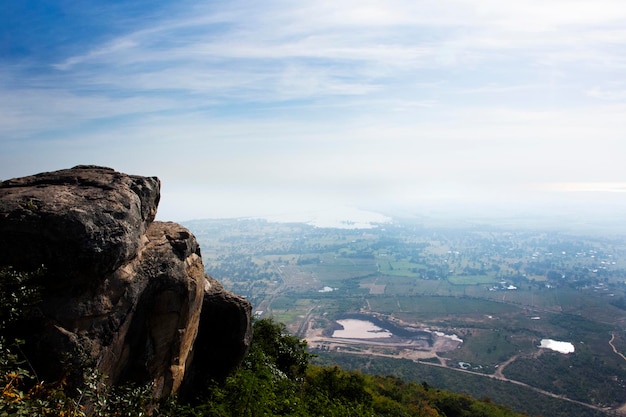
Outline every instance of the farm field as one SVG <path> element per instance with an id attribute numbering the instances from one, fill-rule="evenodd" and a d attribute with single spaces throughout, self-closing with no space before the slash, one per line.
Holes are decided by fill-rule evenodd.
<path id="1" fill-rule="evenodd" d="M 574 415 L 594 415 L 599 412 L 617 412 L 626 402 L 626 295 L 626 242 L 614 236 L 570 235 L 556 231 L 485 228 L 470 226 L 464 229 L 422 226 L 399 220 L 370 229 L 318 228 L 300 223 L 274 223 L 261 220 L 243 219 L 235 220 L 202 220 L 184 223 L 200 241 L 206 272 L 221 281 L 229 290 L 245 296 L 252 302 L 256 316 L 271 317 L 286 324 L 290 331 L 308 340 L 310 349 L 324 359 L 350 364 L 351 358 L 366 358 L 374 369 L 376 361 L 420 364 L 420 370 L 430 366 L 485 380 L 485 397 L 493 384 L 522 385 L 546 400 L 566 402 L 578 410 Z M 364 328 L 379 329 L 352 337 L 341 331 L 343 320 L 358 320 Z M 449 379 L 436 372 L 422 372 L 424 383 L 449 389 Z M 573 352 L 565 353 L 540 346 L 547 340 L 571 345 Z"/>

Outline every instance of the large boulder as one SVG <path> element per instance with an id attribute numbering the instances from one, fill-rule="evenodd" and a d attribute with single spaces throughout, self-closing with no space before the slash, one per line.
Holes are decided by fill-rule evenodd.
<path id="1" fill-rule="evenodd" d="M 188 230 L 177 224 L 154 221 L 160 194 L 159 179 L 126 175 L 107 168 L 86 166 L 0 182 L 0 264 L 30 271 L 43 264 L 46 270 L 40 283 L 42 300 L 20 328 L 26 341 L 26 354 L 40 376 L 48 380 L 61 377 L 70 369 L 79 381 L 84 366 L 93 367 L 108 376 L 110 384 L 124 382 L 153 383 L 155 396 L 164 396 L 177 392 L 183 385 L 190 392 L 211 378 L 222 378 L 240 363 L 250 342 L 251 305 L 245 299 L 225 291 L 217 281 L 205 275 L 198 243 Z"/>
<path id="2" fill-rule="evenodd" d="M 10 264 L 19 269 L 34 269 L 42 263 L 52 272 L 62 271 L 63 277 L 57 285 L 75 285 L 78 281 L 85 280 L 87 285 L 92 285 L 95 278 L 102 278 L 135 257 L 143 245 L 147 227 L 154 220 L 160 197 L 160 181 L 154 177 L 149 178 L 122 174 L 109 168 L 89 166 L 79 166 L 74 168 L 4 181 L 0 185 L 0 228 L 2 235 L 0 242 L 0 264 Z"/>

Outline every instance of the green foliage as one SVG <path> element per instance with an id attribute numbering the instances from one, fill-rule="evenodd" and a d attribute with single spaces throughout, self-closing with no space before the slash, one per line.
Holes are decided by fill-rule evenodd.
<path id="1" fill-rule="evenodd" d="M 0 387 L 2 391 L 0 398 L 0 416 L 44 416 L 83 417 L 87 416 L 100 417 L 138 417 L 152 415 L 157 415 L 159 409 L 157 401 L 152 397 L 151 386 L 136 387 L 129 385 L 117 387 L 111 387 L 107 385 L 104 377 L 95 371 L 91 371 L 86 375 L 83 386 L 78 389 L 78 397 L 68 395 L 64 380 L 48 383 L 37 380 L 23 365 L 19 358 L 4 346 L 0 344 L 0 353 L 2 357 L 2 371 L 0 375 Z"/>
<path id="2" fill-rule="evenodd" d="M 468 396 L 433 389 L 426 384 L 407 383 L 397 378 L 367 375 L 333 366 L 310 366 L 311 355 L 306 352 L 306 343 L 286 333 L 284 326 L 266 318 L 255 322 L 252 346 L 242 368 L 228 378 L 224 384 L 214 384 L 209 387 L 200 406 L 178 406 L 175 415 L 192 417 L 209 416 L 213 417 L 248 416 L 338 416 L 395 416 L 436 417 L 440 416 L 483 417 L 512 417 L 520 415 L 507 408 L 495 405 L 489 401 L 477 401 Z"/>
<path id="3" fill-rule="evenodd" d="M 312 362 L 321 366 L 328 366 L 328 364 L 337 364 L 346 370 L 360 370 L 375 375 L 394 375 L 399 381 L 418 382 L 427 381 L 429 385 L 441 388 L 441 392 L 448 391 L 465 393 L 475 398 L 489 398 L 497 403 L 506 404 L 519 412 L 524 412 L 531 416 L 570 417 L 601 417 L 606 415 L 603 411 L 591 409 L 582 405 L 539 394 L 530 388 L 508 383 L 504 383 L 491 378 L 459 372 L 449 368 L 443 368 L 436 366 L 430 366 L 405 359 L 398 359 L 329 352 L 321 352 Z M 535 368 L 529 372 L 539 372 Z M 438 391 L 430 386 L 430 390 Z"/>
<path id="4" fill-rule="evenodd" d="M 285 326 L 268 319 L 254 321 L 253 327 L 254 335 L 249 352 L 240 369 L 220 384 L 214 383 L 207 387 L 204 398 L 196 405 L 179 404 L 173 399 L 158 401 L 152 397 L 151 385 L 138 387 L 129 385 L 114 387 L 108 385 L 104 376 L 93 370 L 86 370 L 83 383 L 75 396 L 67 394 L 64 380 L 48 383 L 40 382 L 21 353 L 19 340 L 9 344 L 0 336 L 0 417 L 9 416 L 117 417 L 164 416 L 199 417 L 314 416 L 346 417 L 351 416 L 482 417 L 514 417 L 515 413 L 487 402 L 480 402 L 465 396 L 432 389 L 426 384 L 406 383 L 396 378 L 364 375 L 354 371 L 345 371 L 338 367 L 323 367 L 310 365 L 312 355 L 307 352 L 306 342 L 288 333 Z M 10 268 L 0 271 L 2 290 L 2 332 L 8 323 L 18 320 L 37 299 L 37 292 L 27 285 L 34 275 L 18 273 Z"/>
<path id="5" fill-rule="evenodd" d="M 253 339 L 248 356 L 244 365 L 247 369 L 253 369 L 258 366 L 263 365 L 269 367 L 291 379 L 302 377 L 309 363 L 310 355 L 306 349 L 306 341 L 300 339 L 288 333 L 284 324 L 275 322 L 269 319 L 262 319 L 254 322 L 253 327 Z"/>
<path id="6" fill-rule="evenodd" d="M 9 267 L 0 269 L 0 390 L 0 416 L 64 416 L 71 417 L 84 415 L 80 405 L 66 394 L 64 381 L 59 381 L 52 383 L 45 383 L 39 380 L 31 369 L 22 353 L 21 346 L 24 342 L 20 340 L 7 341 L 5 334 L 7 329 L 28 313 L 30 308 L 39 301 L 39 290 L 33 282 L 43 273 L 43 268 L 33 273 L 23 273 Z"/>
<path id="7" fill-rule="evenodd" d="M 113 416 L 120 416 L 136 417 L 149 415 L 158 410 L 156 402 L 151 396 L 151 386 L 137 387 L 130 386 L 114 387 L 108 386 L 103 376 L 92 370 L 87 370 L 82 387 L 78 389 L 78 398 L 67 393 L 65 380 L 50 382 L 40 381 L 22 351 L 21 346 L 24 342 L 20 340 L 7 341 L 6 333 L 8 328 L 27 316 L 31 309 L 40 299 L 40 290 L 35 282 L 43 273 L 43 268 L 33 273 L 23 273 L 11 268 L 2 268 L 0 274 L 0 416 L 43 416 L 82 417 L 87 415 L 96 417 Z"/>
<path id="8" fill-rule="evenodd" d="M 120 417 L 124 416 L 133 417 L 148 416 L 158 411 L 158 402 L 152 395 L 152 385 L 137 386 L 130 384 L 110 387 L 106 382 L 106 377 L 95 370 L 88 370 L 84 378 L 83 386 L 78 389 L 79 396 L 77 400 L 78 404 L 84 404 L 83 409 L 88 410 L 88 415 L 95 417 L 102 417 L 113 416 Z"/>
<path id="9" fill-rule="evenodd" d="M 3 267 L 0 271 L 0 329 L 4 332 L 7 327 L 12 324 L 20 318 L 28 314 L 30 308 L 40 300 L 40 290 L 35 281 L 45 272 L 43 267 L 32 273 L 24 273 L 16 270 L 11 267 Z"/>

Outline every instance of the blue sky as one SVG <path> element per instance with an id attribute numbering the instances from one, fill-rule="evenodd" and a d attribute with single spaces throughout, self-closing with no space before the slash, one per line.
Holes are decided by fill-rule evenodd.
<path id="1" fill-rule="evenodd" d="M 501 212 L 520 208 L 621 211 L 626 208 L 626 14 L 622 1 L 528 0 L 505 2 L 495 0 L 275 1 L 35 1 L 4 2 L 0 14 L 0 180 L 83 164 L 99 164 L 132 174 L 158 176 L 164 182 L 159 218 L 181 221 L 193 218 L 268 215 L 349 205 L 374 209 L 443 207 L 479 211 L 488 208 Z"/>

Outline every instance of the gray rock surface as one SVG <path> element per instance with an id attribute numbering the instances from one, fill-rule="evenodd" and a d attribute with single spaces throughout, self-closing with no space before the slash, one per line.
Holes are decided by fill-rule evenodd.
<path id="1" fill-rule="evenodd" d="M 137 255 L 144 243 L 143 237 L 149 224 L 154 220 L 160 197 L 160 181 L 155 177 L 149 178 L 122 174 L 108 168 L 88 166 L 79 166 L 75 168 L 4 181 L 0 185 L 0 229 L 2 236 L 0 243 L 0 264 L 12 263 L 16 268 L 33 269 L 42 263 L 53 272 L 62 268 L 65 279 L 59 285 L 72 284 L 85 279 L 90 286 L 94 279 L 112 272 Z"/>
<path id="2" fill-rule="evenodd" d="M 176 223 L 154 222 L 160 195 L 159 179 L 127 175 L 102 167 L 80 166 L 75 168 L 0 182 L 0 266 L 10 265 L 23 270 L 32 270 L 43 264 L 47 269 L 41 281 L 42 300 L 23 326 L 26 353 L 40 375 L 48 380 L 61 377 L 69 367 L 75 371 L 86 364 L 94 366 L 109 377 L 109 382 L 114 384 L 123 382 L 154 383 L 154 395 L 163 396 L 178 392 L 183 386 L 188 395 L 211 378 L 223 378 L 241 362 L 251 339 L 251 305 L 244 299 L 224 290 L 218 282 L 205 274 L 197 240 L 188 230 Z M 74 378 L 80 379 L 81 372 L 75 372 Z"/>

